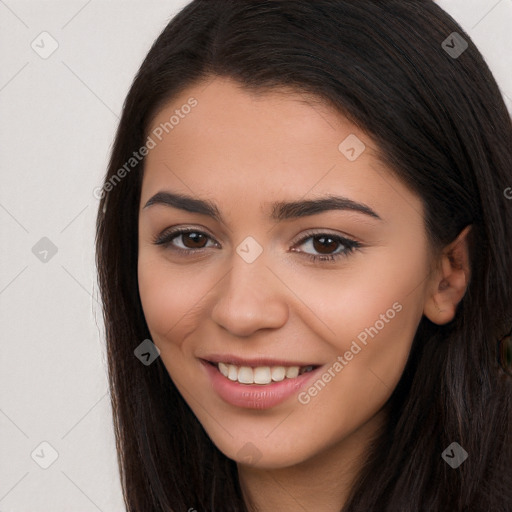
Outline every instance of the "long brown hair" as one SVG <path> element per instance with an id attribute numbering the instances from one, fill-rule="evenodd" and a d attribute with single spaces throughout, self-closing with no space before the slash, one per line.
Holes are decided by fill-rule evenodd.
<path id="1" fill-rule="evenodd" d="M 144 159 L 127 169 L 126 162 L 146 143 L 149 119 L 167 102 L 184 89 L 210 76 L 228 76 L 254 92 L 286 87 L 315 95 L 371 135 L 378 143 L 386 163 L 424 201 L 426 225 L 432 247 L 439 248 L 453 241 L 465 225 L 473 225 L 470 241 L 471 281 L 452 322 L 441 327 L 422 317 L 406 368 L 388 403 L 390 421 L 371 450 L 343 512 L 512 511 L 511 440 L 512 380 L 500 367 L 497 341 L 512 327 L 512 202 L 504 192 L 512 186 L 512 123 L 500 91 L 486 63 L 464 30 L 432 0 L 260 0 L 194 0 L 169 22 L 148 53 L 128 93 L 113 148 L 98 211 L 96 259 L 106 333 L 109 376 L 119 466 L 127 511 L 247 511 L 238 482 L 236 463 L 225 456 L 213 444 L 171 380 L 160 358 L 147 367 L 133 355 L 136 347 L 150 335 L 142 309 L 137 283 L 138 215 Z M 453 470 L 440 455 L 453 442 L 459 443 L 469 455 L 462 465 Z M 458 56 L 451 49 L 463 50 Z"/>

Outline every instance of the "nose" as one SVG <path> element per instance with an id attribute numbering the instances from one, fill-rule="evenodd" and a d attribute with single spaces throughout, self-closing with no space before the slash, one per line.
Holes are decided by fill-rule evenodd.
<path id="1" fill-rule="evenodd" d="M 283 326 L 287 322 L 289 310 L 285 294 L 286 287 L 266 265 L 265 258 L 261 256 L 252 263 L 247 263 L 235 253 L 231 271 L 219 282 L 217 290 L 217 299 L 211 313 L 213 321 L 237 337 L 246 337 L 261 329 L 275 329 Z"/>

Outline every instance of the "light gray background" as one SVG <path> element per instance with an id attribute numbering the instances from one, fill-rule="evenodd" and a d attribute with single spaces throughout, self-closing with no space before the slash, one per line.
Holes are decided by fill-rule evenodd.
<path id="1" fill-rule="evenodd" d="M 123 102 L 133 78 L 151 44 L 171 18 L 188 0 L 115 1 L 103 0 L 44 1 L 0 0 L 0 162 L 1 176 L 0 199 L 0 310 L 1 320 L 0 395 L 0 512 L 102 512 L 124 510 L 117 467 L 106 374 L 104 335 L 94 261 L 94 231 L 98 202 L 92 190 L 101 184 Z M 512 0 L 443 0 L 438 2 L 466 29 L 490 65 L 512 112 Z M 31 249 L 45 236 L 57 247 L 57 253 L 43 263 Z M 32 43 L 42 52 L 51 49 L 52 40 L 40 34 L 46 30 L 58 44 L 57 50 L 45 60 L 31 48 Z M 39 466 L 52 460 L 53 449 L 59 456 L 46 470 Z"/>

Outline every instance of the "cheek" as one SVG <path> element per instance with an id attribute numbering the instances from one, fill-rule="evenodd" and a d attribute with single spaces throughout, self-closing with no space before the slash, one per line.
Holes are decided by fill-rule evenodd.
<path id="1" fill-rule="evenodd" d="M 395 388 L 403 372 L 418 323 L 421 318 L 421 286 L 412 292 L 410 271 L 416 270 L 412 266 L 408 269 L 402 268 L 402 275 L 391 280 L 388 275 L 382 276 L 361 277 L 357 285 L 343 288 L 335 283 L 325 284 L 323 289 L 336 305 L 320 311 L 322 318 L 335 333 L 328 336 L 332 359 L 319 379 L 326 383 L 315 381 L 300 397 L 306 416 L 318 418 L 328 442 L 336 442 L 340 435 L 345 435 L 372 418 L 383 406 Z"/>
<path id="2" fill-rule="evenodd" d="M 361 379 L 368 379 L 381 388 L 382 393 L 371 392 L 379 400 L 395 387 L 404 369 L 413 339 L 423 311 L 423 285 L 427 274 L 425 257 L 419 243 L 417 250 L 409 252 L 407 260 L 383 249 L 379 255 L 376 251 L 370 265 L 332 275 L 300 290 L 296 294 L 307 298 L 307 305 L 315 314 L 311 325 L 318 325 L 318 333 L 330 345 L 333 361 L 339 356 L 346 356 L 343 369 L 339 374 L 345 377 L 336 381 L 346 390 L 350 389 L 363 398 Z"/>
<path id="3" fill-rule="evenodd" d="M 205 296 L 207 289 L 201 281 L 194 278 L 194 274 L 184 269 L 171 269 L 164 257 L 148 255 L 143 253 L 139 255 L 138 268 L 138 280 L 140 297 L 145 318 L 155 343 L 161 343 L 167 341 L 173 341 L 178 343 L 185 337 L 185 333 L 193 318 L 194 306 L 200 303 L 201 297 Z"/>
<path id="4" fill-rule="evenodd" d="M 400 331 L 400 326 L 407 326 L 409 334 L 414 331 L 423 307 L 421 296 L 426 276 L 426 263 L 420 253 L 410 255 L 410 260 L 405 262 L 384 249 L 379 253 L 375 252 L 368 264 L 359 265 L 307 278 L 301 278 L 291 275 L 287 279 L 294 284 L 294 292 L 308 307 L 312 314 L 312 321 L 324 339 L 337 346 L 341 350 L 346 349 L 346 342 L 357 337 L 361 332 L 363 341 L 366 330 L 376 327 L 380 334 L 387 332 Z"/>

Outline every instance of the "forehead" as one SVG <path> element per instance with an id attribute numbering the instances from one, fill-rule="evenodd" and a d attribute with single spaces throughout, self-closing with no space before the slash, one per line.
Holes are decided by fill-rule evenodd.
<path id="1" fill-rule="evenodd" d="M 261 160 L 277 160 L 308 161 L 313 157 L 318 160 L 316 153 L 322 152 L 327 160 L 333 162 L 340 157 L 338 145 L 346 136 L 353 134 L 370 142 L 369 137 L 339 114 L 309 95 L 286 89 L 279 89 L 263 92 L 250 92 L 228 78 L 218 77 L 209 82 L 194 86 L 181 93 L 157 113 L 153 120 L 150 131 L 164 128 L 163 139 L 149 156 L 147 160 L 156 160 L 170 151 L 189 152 L 189 159 L 222 158 L 235 161 L 241 156 L 247 166 L 249 157 L 254 156 Z M 218 147 L 230 147 L 230 154 L 221 155 Z M 186 106 L 195 100 L 196 105 L 190 108 Z M 202 149 L 201 153 L 192 150 L 198 147 Z M 366 148 L 371 152 L 374 144 Z"/>
<path id="2" fill-rule="evenodd" d="M 148 133 L 157 144 L 146 156 L 141 204 L 154 194 L 165 188 L 191 195 L 216 198 L 216 202 L 228 204 L 234 201 L 240 206 L 261 208 L 262 204 L 271 200 L 296 199 L 328 193 L 343 194 L 361 202 L 372 203 L 377 208 L 397 208 L 408 204 L 420 212 L 420 201 L 386 169 L 378 157 L 378 148 L 369 136 L 333 109 L 300 93 L 282 89 L 263 93 L 249 92 L 229 79 L 218 77 L 209 82 L 190 87 L 172 100 L 155 115 Z M 161 140 L 154 136 L 155 131 L 160 134 Z M 402 203 L 397 201 L 396 195 L 401 197 Z"/>

